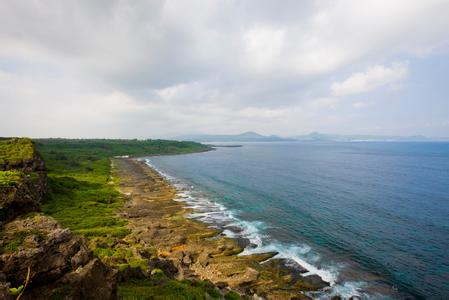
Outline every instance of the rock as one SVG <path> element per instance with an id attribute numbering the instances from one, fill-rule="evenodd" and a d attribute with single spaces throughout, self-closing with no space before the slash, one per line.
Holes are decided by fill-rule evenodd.
<path id="1" fill-rule="evenodd" d="M 204 251 L 199 254 L 201 255 L 199 255 L 197 260 L 200 265 L 204 267 L 206 267 L 208 265 L 209 257 L 209 253 L 205 251 Z"/>
<path id="2" fill-rule="evenodd" d="M 71 263 L 72 269 L 74 269 L 78 266 L 80 266 L 85 265 L 91 258 L 92 260 L 92 254 L 85 243 L 84 245 L 84 243 L 80 245 L 80 248 L 78 252 L 71 258 Z"/>
<path id="3" fill-rule="evenodd" d="M 174 252 L 170 253 L 170 255 L 169 255 L 171 259 L 177 262 L 181 263 L 183 259 L 184 255 L 183 252 L 179 251 Z"/>
<path id="4" fill-rule="evenodd" d="M 326 282 L 322 280 L 320 276 L 316 275 L 311 275 L 303 277 L 303 281 L 313 286 L 317 289 L 320 289 L 329 286 L 329 283 Z"/>
<path id="5" fill-rule="evenodd" d="M 140 267 L 134 268 L 129 266 L 125 269 L 120 271 L 119 270 L 118 277 L 119 282 L 130 281 L 128 280 L 135 279 L 142 279 L 148 277 Z"/>
<path id="6" fill-rule="evenodd" d="M 1 271 L 0 274 L 0 299 L 8 300 L 12 300 L 15 298 L 9 293 L 10 285 L 7 281 L 6 283 L 6 277 Z"/>
<path id="7" fill-rule="evenodd" d="M 227 288 L 228 285 L 224 282 L 219 282 L 215 283 L 215 286 L 219 289 L 221 290 Z"/>
<path id="8" fill-rule="evenodd" d="M 24 172 L 36 172 L 34 171 L 45 172 L 45 165 L 39 154 L 38 154 L 34 145 L 31 140 L 26 141 L 26 139 L 11 139 L 3 142 L 9 144 L 9 147 L 12 151 L 15 146 L 18 149 L 23 150 L 23 147 L 30 147 L 30 155 L 19 159 L 16 156 L 12 161 L 8 158 L 0 163 L 0 171 L 15 170 L 20 170 Z"/>
<path id="9" fill-rule="evenodd" d="M 278 252 L 266 252 L 262 253 L 258 253 L 249 255 L 247 257 L 256 261 L 260 262 L 264 262 L 272 258 L 278 254 Z"/>
<path id="10" fill-rule="evenodd" d="M 166 276 L 172 279 L 175 278 L 177 273 L 178 273 L 178 269 L 174 264 L 172 261 L 164 259 L 156 258 L 154 258 L 150 260 L 149 265 L 151 270 L 158 269 L 162 270 Z"/>
<path id="11" fill-rule="evenodd" d="M 10 289 L 9 283 L 3 282 L 0 281 L 0 299 L 5 300 L 13 300 L 14 298 L 9 292 L 9 287 Z"/>
<path id="12" fill-rule="evenodd" d="M 0 171 L 9 171 L 14 170 L 22 172 L 23 176 L 17 182 L 10 186 L 4 187 L 0 187 L 0 226 L 4 223 L 22 214 L 39 210 L 41 201 L 47 190 L 47 176 L 45 170 L 45 164 L 37 152 L 31 140 L 27 139 L 12 139 L 10 140 L 1 142 L 2 144 L 6 143 L 10 152 L 15 154 L 8 155 L 4 153 L 5 157 L 0 162 Z M 17 157 L 17 153 L 24 153 L 22 158 Z"/>
<path id="13" fill-rule="evenodd" d="M 185 254 L 182 260 L 183 264 L 187 265 L 188 267 L 192 262 L 192 261 L 189 255 L 187 254 Z"/>
<path id="14" fill-rule="evenodd" d="M 85 241 L 81 238 L 72 235 L 70 231 L 61 228 L 47 230 L 43 229 L 39 230 L 33 224 L 29 219 L 12 221 L 5 226 L 5 237 L 6 242 L 14 243 L 17 236 L 23 235 L 27 235 L 23 241 L 29 241 L 18 246 L 18 251 L 11 253 L 5 253 L 0 256 L 0 266 L 10 282 L 14 285 L 22 283 L 27 272 L 28 267 L 31 267 L 33 284 L 45 284 L 61 277 L 72 268 L 76 268 L 82 264 L 87 262 Z M 48 217 L 40 217 L 41 219 Z"/>
<path id="15" fill-rule="evenodd" d="M 247 238 L 240 237 L 236 237 L 235 240 L 236 240 L 239 247 L 243 249 L 244 249 L 251 245 L 251 243 L 249 239 Z M 253 248 L 252 246 L 251 248 Z"/>
<path id="16" fill-rule="evenodd" d="M 25 213 L 39 211 L 40 209 L 40 205 L 46 189 L 46 179 L 39 180 L 35 181 L 34 179 L 24 176 L 16 185 L 7 187 L 0 188 L 0 225 L 15 218 L 20 215 Z"/>
<path id="17" fill-rule="evenodd" d="M 117 293 L 116 295 L 117 288 L 116 284 L 117 280 L 117 271 L 114 270 L 107 267 L 97 259 L 93 259 L 86 265 L 64 276 L 60 281 L 60 283 L 70 285 L 73 290 L 72 299 L 82 299 L 91 300 L 103 299 L 108 300 L 117 299 Z"/>
<path id="18" fill-rule="evenodd" d="M 71 287 L 63 290 L 68 299 L 96 299 L 99 291 L 107 299 L 115 299 L 116 289 L 116 272 L 106 266 L 96 259 L 92 259 L 92 254 L 83 238 L 75 236 L 67 229 L 61 229 L 56 221 L 48 217 L 38 215 L 24 219 L 17 219 L 5 225 L 3 232 L 3 245 L 13 245 L 18 249 L 11 252 L 6 251 L 0 255 L 0 269 L 4 274 L 7 282 L 14 286 L 19 286 L 24 283 L 29 267 L 31 271 L 30 282 L 24 294 L 24 299 L 48 299 L 53 291 L 59 291 L 64 287 Z"/>
<path id="19" fill-rule="evenodd" d="M 23 243 L 22 243 L 25 248 L 37 248 L 39 245 L 39 238 L 35 235 L 29 235 L 24 239 Z"/>
<path id="20" fill-rule="evenodd" d="M 258 278 L 259 272 L 253 268 L 247 267 L 244 273 L 237 274 L 231 277 L 228 283 L 230 287 L 235 287 L 248 283 L 255 281 Z"/>
<path id="21" fill-rule="evenodd" d="M 255 293 L 252 297 L 253 300 L 262 300 L 264 299 L 256 294 Z"/>

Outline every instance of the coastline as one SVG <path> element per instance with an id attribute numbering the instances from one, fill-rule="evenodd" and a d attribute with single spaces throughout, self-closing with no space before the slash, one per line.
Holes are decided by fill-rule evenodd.
<path id="1" fill-rule="evenodd" d="M 186 217 L 193 212 L 193 208 L 186 208 L 186 204 L 179 199 L 180 192 L 164 176 L 141 160 L 126 158 L 116 158 L 113 163 L 115 172 L 121 180 L 118 184 L 118 189 L 129 199 L 120 215 L 128 219 L 128 227 L 131 232 L 127 239 L 144 247 L 154 249 L 156 258 L 170 262 L 174 267 L 172 271 L 177 279 L 196 278 L 209 281 L 223 289 L 229 289 L 244 295 L 255 295 L 269 299 L 308 299 L 306 292 L 319 290 L 325 288 L 329 285 L 316 275 L 303 276 L 308 272 L 299 266 L 292 267 L 286 259 L 273 257 L 278 253 L 272 252 L 249 254 L 242 253 L 248 241 L 227 237 L 222 230 L 211 228 L 209 224 Z"/>

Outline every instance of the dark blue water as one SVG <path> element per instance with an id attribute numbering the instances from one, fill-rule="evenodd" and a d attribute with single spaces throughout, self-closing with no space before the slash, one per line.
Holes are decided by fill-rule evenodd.
<path id="1" fill-rule="evenodd" d="M 449 143 L 379 143 L 375 142 L 341 143 L 297 143 L 249 143 L 240 148 L 219 148 L 215 151 L 190 155 L 151 157 L 151 163 L 161 170 L 193 186 L 206 197 L 224 205 L 237 218 L 257 227 L 257 233 L 263 241 L 259 248 L 280 249 L 333 276 L 339 291 L 360 292 L 360 295 L 388 295 L 393 297 L 440 298 L 449 299 Z"/>

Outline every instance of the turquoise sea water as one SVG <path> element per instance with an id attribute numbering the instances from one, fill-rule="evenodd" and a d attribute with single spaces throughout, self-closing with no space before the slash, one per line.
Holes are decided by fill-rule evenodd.
<path id="1" fill-rule="evenodd" d="M 196 212 L 190 216 L 224 229 L 226 235 L 247 238 L 250 242 L 244 253 L 277 250 L 280 256 L 291 259 L 292 263 L 300 264 L 333 284 L 332 289 L 312 295 L 325 298 L 335 294 L 358 295 L 363 297 L 422 298 L 449 299 L 449 143 L 392 143 L 368 142 L 346 143 L 291 142 L 287 143 L 248 143 L 239 148 L 219 148 L 215 151 L 189 155 L 150 157 L 149 163 L 168 176 L 181 189 L 180 198 Z"/>

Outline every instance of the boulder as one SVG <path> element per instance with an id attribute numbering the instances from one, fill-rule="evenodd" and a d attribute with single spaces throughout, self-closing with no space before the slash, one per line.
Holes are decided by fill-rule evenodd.
<path id="1" fill-rule="evenodd" d="M 88 249 L 85 242 L 82 238 L 75 236 L 67 229 L 61 229 L 55 220 L 46 217 L 38 215 L 34 217 L 23 219 L 18 219 L 5 225 L 4 232 L 4 253 L 0 255 L 0 267 L 13 285 L 17 285 L 23 282 L 29 266 L 31 268 L 33 284 L 45 284 L 58 279 L 69 271 L 85 264 L 93 257 Z M 10 253 L 7 249 L 16 250 Z"/>
<path id="2" fill-rule="evenodd" d="M 147 277 L 147 274 L 139 267 L 134 267 L 128 266 L 124 269 L 119 271 L 118 276 L 118 280 L 121 282 L 129 281 L 135 279 L 143 279 Z"/>
<path id="3" fill-rule="evenodd" d="M 150 270 L 158 269 L 162 270 L 167 277 L 172 279 L 175 278 L 178 272 L 178 269 L 173 262 L 173 261 L 167 259 L 155 258 L 154 258 L 149 261 Z"/>
<path id="4" fill-rule="evenodd" d="M 322 280 L 323 279 L 319 276 L 314 274 L 315 275 L 311 275 L 303 277 L 303 281 L 314 287 L 316 289 L 321 289 L 326 287 L 330 284 Z"/>
<path id="5" fill-rule="evenodd" d="M 103 299 L 116 299 L 116 271 L 109 268 L 93 257 L 92 253 L 88 248 L 86 242 L 83 238 L 73 235 L 70 230 L 61 228 L 57 222 L 51 218 L 39 215 L 22 219 L 17 219 L 5 225 L 3 229 L 3 239 L 0 245 L 2 250 L 0 257 L 0 268 L 5 276 L 5 281 L 13 286 L 19 286 L 24 283 L 29 267 L 30 271 L 30 280 L 23 297 L 27 299 L 45 299 L 51 296 L 53 291 L 60 293 L 65 292 L 64 297 L 71 299 L 93 299 L 93 295 L 98 295 L 100 291 Z M 65 290 L 61 287 L 70 287 Z"/>
<path id="6" fill-rule="evenodd" d="M 237 287 L 243 285 L 247 283 L 250 283 L 254 281 L 258 278 L 259 272 L 253 268 L 247 267 L 243 273 L 236 274 L 232 276 L 228 282 L 229 286 L 232 287 Z"/>
<path id="7" fill-rule="evenodd" d="M 65 285 L 69 285 L 73 290 L 70 296 L 73 299 L 78 299 L 95 300 L 99 299 L 110 300 L 117 299 L 117 271 L 107 267 L 97 259 L 93 259 L 83 267 L 80 267 L 76 270 L 65 275 L 58 283 Z"/>

